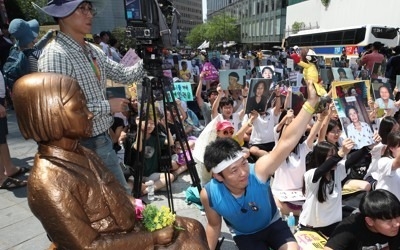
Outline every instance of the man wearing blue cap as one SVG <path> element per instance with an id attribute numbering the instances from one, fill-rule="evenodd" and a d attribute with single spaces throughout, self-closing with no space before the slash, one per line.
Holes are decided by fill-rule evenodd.
<path id="1" fill-rule="evenodd" d="M 45 7 L 41 8 L 36 5 L 34 6 L 54 18 L 60 26 L 60 31 L 55 39 L 44 50 L 39 60 L 39 71 L 59 73 L 76 78 L 86 97 L 89 110 L 95 115 L 93 122 L 93 132 L 92 137 L 81 141 L 82 145 L 95 151 L 101 158 L 128 192 L 130 192 L 122 171 L 118 163 L 118 159 L 113 147 L 108 131 L 113 122 L 113 113 L 126 111 L 129 100 L 122 98 L 114 98 L 106 101 L 104 93 L 107 79 L 122 83 L 130 83 L 139 81 L 144 77 L 145 73 L 143 66 L 142 61 L 131 67 L 125 67 L 115 62 L 106 56 L 102 50 L 96 46 L 85 41 L 85 35 L 91 33 L 93 18 L 104 3 L 102 0 L 82 1 L 84 0 L 51 0 Z"/>

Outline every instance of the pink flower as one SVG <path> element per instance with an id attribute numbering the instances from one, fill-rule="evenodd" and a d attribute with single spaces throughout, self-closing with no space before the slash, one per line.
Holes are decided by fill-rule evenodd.
<path id="1" fill-rule="evenodd" d="M 136 218 L 137 220 L 141 220 L 143 219 L 143 215 L 142 213 L 144 209 L 144 204 L 143 206 L 142 200 L 138 199 L 135 199 L 135 210 Z"/>

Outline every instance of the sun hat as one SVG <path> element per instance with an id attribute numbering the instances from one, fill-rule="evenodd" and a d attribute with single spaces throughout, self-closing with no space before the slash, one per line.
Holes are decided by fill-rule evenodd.
<path id="1" fill-rule="evenodd" d="M 43 7 L 38 6 L 38 5 L 32 2 L 32 5 L 37 9 L 41 11 L 50 16 L 60 18 L 66 17 L 72 14 L 76 9 L 82 2 L 86 2 L 85 0 L 49 0 L 47 5 Z M 99 11 L 103 8 L 104 2 L 104 0 L 91 0 L 87 2 L 90 2 L 93 6 L 95 8 Z"/>
<path id="2" fill-rule="evenodd" d="M 17 40 L 17 45 L 21 47 L 24 47 L 35 40 L 38 35 L 39 31 L 39 24 L 37 20 L 35 19 L 29 20 L 31 21 L 26 21 L 22 19 L 16 18 L 11 21 L 8 30 L 11 35 Z"/>
<path id="3" fill-rule="evenodd" d="M 222 120 L 224 121 L 218 121 L 216 127 L 217 131 L 222 131 L 228 128 L 234 128 L 231 122 L 226 120 Z"/>

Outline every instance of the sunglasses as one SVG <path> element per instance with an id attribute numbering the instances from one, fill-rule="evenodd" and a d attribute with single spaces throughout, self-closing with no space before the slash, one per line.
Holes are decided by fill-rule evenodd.
<path id="1" fill-rule="evenodd" d="M 234 134 L 234 130 L 223 130 L 223 135 L 233 135 Z"/>

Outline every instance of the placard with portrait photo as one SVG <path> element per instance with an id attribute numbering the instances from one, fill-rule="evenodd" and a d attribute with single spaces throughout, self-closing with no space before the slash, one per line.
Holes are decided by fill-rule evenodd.
<path id="1" fill-rule="evenodd" d="M 334 99 L 334 104 L 341 122 L 343 130 L 348 137 L 354 141 L 355 145 L 354 149 L 359 149 L 365 146 L 370 145 L 374 143 L 373 138 L 373 128 L 371 123 L 369 120 L 368 112 L 360 98 L 353 96 L 347 98 L 338 98 Z"/>
<path id="2" fill-rule="evenodd" d="M 232 58 L 230 62 L 230 69 L 246 69 L 247 67 L 247 60 L 245 59 L 236 58 Z"/>
<path id="3" fill-rule="evenodd" d="M 334 80 L 339 81 L 347 81 L 354 80 L 354 77 L 352 72 L 350 68 L 342 67 L 332 67 L 332 71 L 334 79 Z"/>
<path id="4" fill-rule="evenodd" d="M 272 65 L 269 65 L 265 66 L 260 66 L 260 73 L 259 77 L 262 78 L 269 79 L 273 79 L 275 74 L 275 67 Z"/>
<path id="5" fill-rule="evenodd" d="M 222 89 L 225 90 L 231 90 L 242 89 L 245 83 L 246 74 L 246 70 L 244 69 L 238 69 L 234 70 L 220 70 L 219 73 L 219 81 Z"/>
<path id="6" fill-rule="evenodd" d="M 192 64 L 190 60 L 180 60 L 179 63 L 179 78 L 183 80 L 185 82 L 191 82 L 193 81 L 193 77 L 191 71 L 192 73 Z"/>
<path id="7" fill-rule="evenodd" d="M 360 80 L 370 80 L 370 74 L 368 70 L 364 69 L 363 69 L 357 72 L 357 79 Z"/>
<path id="8" fill-rule="evenodd" d="M 334 77 L 332 71 L 332 69 L 330 68 L 326 68 L 324 69 L 320 69 L 320 73 L 319 71 L 322 81 L 323 81 L 323 85 L 328 86 L 332 83 L 333 80 L 334 82 Z"/>
<path id="9" fill-rule="evenodd" d="M 382 70 L 382 63 L 376 63 L 376 61 L 373 65 L 372 71 L 371 78 L 378 78 L 376 77 L 381 76 L 383 75 Z"/>
<path id="10" fill-rule="evenodd" d="M 395 107 L 395 103 L 393 94 L 389 83 L 377 82 L 374 80 L 375 81 L 371 83 L 374 96 L 375 102 L 379 109 L 383 109 L 385 110 L 390 109 L 394 109 Z"/>
<path id="11" fill-rule="evenodd" d="M 254 110 L 260 113 L 265 111 L 270 98 L 272 93 L 271 94 L 270 88 L 272 81 L 272 79 L 257 78 L 252 78 L 251 80 L 250 78 L 250 83 L 249 92 L 246 104 L 246 111 L 245 113 L 247 114 Z"/>
<path id="12" fill-rule="evenodd" d="M 371 98 L 370 87 L 370 81 L 366 80 L 367 81 L 360 81 L 354 80 L 356 81 L 336 81 L 332 82 L 332 97 L 335 98 L 342 98 L 352 96 L 357 96 L 362 99 L 366 106 L 368 106 L 368 102 L 372 97 Z"/>
<path id="13" fill-rule="evenodd" d="M 353 81 L 355 82 L 333 82 L 332 84 L 335 93 L 333 95 L 334 104 L 340 120 L 343 130 L 347 137 L 353 140 L 355 144 L 355 149 L 359 149 L 367 145 L 373 144 L 373 128 L 369 116 L 369 111 L 368 101 L 370 97 L 368 96 L 369 90 L 369 84 L 364 81 L 359 82 Z"/>

